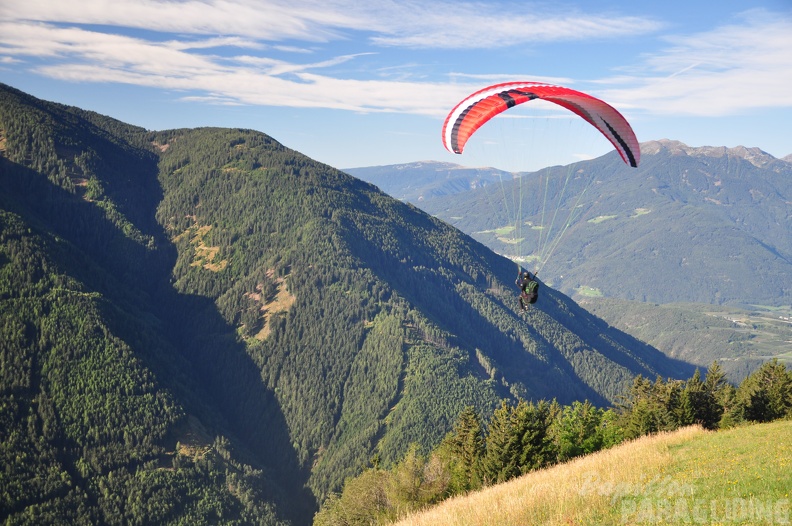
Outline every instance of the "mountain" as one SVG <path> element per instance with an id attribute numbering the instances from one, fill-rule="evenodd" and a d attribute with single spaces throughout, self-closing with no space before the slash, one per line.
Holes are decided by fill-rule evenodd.
<path id="1" fill-rule="evenodd" d="M 497 188 L 492 187 L 412 202 L 466 232 L 499 253 L 532 258 L 546 236 L 553 218 L 557 219 L 550 239 L 563 230 L 563 237 L 540 274 L 555 287 L 568 294 L 587 292 L 617 298 L 659 303 L 682 302 L 784 305 L 792 304 L 792 236 L 788 235 L 792 227 L 792 163 L 777 159 L 757 148 L 689 147 L 677 141 L 664 140 L 641 143 L 642 161 L 637 170 L 624 166 L 614 151 L 595 160 L 523 174 Z M 367 170 L 359 169 L 354 173 L 368 180 Z M 564 230 L 571 209 L 576 217 Z M 515 253 L 516 240 L 523 248 L 519 254 Z M 521 210 L 520 221 L 515 221 L 515 210 Z M 510 230 L 516 227 L 522 231 L 517 235 Z M 384 172 L 380 166 L 370 172 Z"/>
<path id="2" fill-rule="evenodd" d="M 563 403 L 585 398 L 602 405 L 614 400 L 635 375 L 689 377 L 692 369 L 603 322 L 551 287 L 543 285 L 539 304 L 527 313 L 517 312 L 513 264 L 454 228 L 356 178 L 288 149 L 267 135 L 249 130 L 209 128 L 149 131 L 95 113 L 40 100 L 0 84 L 0 438 L 4 478 L 0 514 L 10 522 L 308 524 L 322 499 L 376 456 L 385 464 L 401 457 L 413 442 L 425 448 L 437 444 L 463 407 L 491 408 L 502 398 L 556 398 Z"/>
<path id="3" fill-rule="evenodd" d="M 508 172 L 491 168 L 467 168 L 451 163 L 429 161 L 376 167 L 343 169 L 346 173 L 365 180 L 377 186 L 386 193 L 398 199 L 410 202 L 414 204 L 423 200 L 441 196 L 452 195 L 483 187 L 506 180 L 510 180 L 515 176 Z"/>

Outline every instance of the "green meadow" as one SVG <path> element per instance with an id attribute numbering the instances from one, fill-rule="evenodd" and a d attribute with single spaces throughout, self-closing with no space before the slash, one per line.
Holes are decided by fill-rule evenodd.
<path id="1" fill-rule="evenodd" d="M 722 431 L 706 431 L 699 427 L 690 427 L 671 432 L 645 436 L 621 445 L 542 470 L 534 471 L 514 480 L 446 501 L 432 508 L 405 518 L 397 524 L 402 526 L 445 525 L 468 526 L 522 525 L 679 524 L 789 524 L 792 486 L 792 420 L 738 427 Z"/>

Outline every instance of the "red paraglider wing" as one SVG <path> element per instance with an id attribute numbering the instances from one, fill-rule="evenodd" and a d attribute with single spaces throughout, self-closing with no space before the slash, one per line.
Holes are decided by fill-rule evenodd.
<path id="1" fill-rule="evenodd" d="M 581 92 L 560 86 L 534 82 L 511 82 L 493 85 L 478 91 L 467 97 L 450 112 L 443 125 L 442 133 L 444 146 L 453 153 L 461 154 L 468 139 L 484 124 L 496 115 L 516 105 L 536 99 L 543 99 L 559 105 L 577 114 L 599 130 L 614 146 L 624 161 L 631 166 L 636 167 L 640 160 L 640 148 L 632 128 L 623 116 L 613 107 L 601 100 Z"/>

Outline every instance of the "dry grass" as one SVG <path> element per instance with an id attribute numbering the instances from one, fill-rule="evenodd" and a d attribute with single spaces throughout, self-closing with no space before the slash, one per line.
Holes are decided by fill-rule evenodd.
<path id="1" fill-rule="evenodd" d="M 434 507 L 407 517 L 396 524 L 400 526 L 426 526 L 447 525 L 451 526 L 554 525 L 609 524 L 620 517 L 618 508 L 623 498 L 644 494 L 664 481 L 663 474 L 665 467 L 671 464 L 673 447 L 708 433 L 699 427 L 690 427 L 671 433 L 664 433 L 638 439 L 613 448 L 544 470 L 533 472 L 514 480 L 465 496 L 450 499 Z"/>
<path id="2" fill-rule="evenodd" d="M 260 308 L 262 315 L 266 320 L 263 327 L 253 338 L 262 341 L 266 339 L 271 332 L 270 320 L 273 314 L 288 311 L 295 302 L 297 298 L 287 290 L 285 278 L 278 278 L 276 281 L 277 292 L 273 300 L 268 303 L 263 303 L 263 299 L 260 293 L 247 294 L 247 296 L 262 304 Z M 271 278 L 274 274 L 273 271 L 268 271 L 267 275 Z"/>
<path id="3" fill-rule="evenodd" d="M 219 272 L 226 268 L 228 261 L 224 259 L 219 261 L 214 261 L 219 254 L 220 248 L 206 245 L 204 241 L 204 236 L 211 230 L 212 226 L 193 226 L 181 234 L 173 238 L 173 242 L 177 242 L 185 236 L 190 236 L 190 242 L 194 247 L 194 259 L 190 266 L 196 267 L 200 266 L 213 272 Z"/>
<path id="4" fill-rule="evenodd" d="M 216 262 L 214 261 L 219 253 L 219 247 L 212 247 L 205 244 L 203 239 L 206 234 L 211 230 L 212 226 L 201 226 L 197 231 L 191 242 L 195 247 L 195 259 L 190 266 L 200 266 L 213 272 L 218 272 L 224 269 L 227 265 L 227 260 L 223 260 Z"/>
<path id="5" fill-rule="evenodd" d="M 162 144 L 154 140 L 151 144 L 162 152 L 164 152 L 168 149 L 170 145 L 168 143 Z"/>

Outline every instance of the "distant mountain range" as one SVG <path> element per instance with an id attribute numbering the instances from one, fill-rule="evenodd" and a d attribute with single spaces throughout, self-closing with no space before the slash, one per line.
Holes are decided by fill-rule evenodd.
<path id="1" fill-rule="evenodd" d="M 623 165 L 614 151 L 597 159 L 535 172 L 514 174 L 428 162 L 347 170 L 359 178 L 376 183 L 386 192 L 409 202 L 463 230 L 497 252 L 515 258 L 521 256 L 528 267 L 542 265 L 541 277 L 563 292 L 572 295 L 600 294 L 609 297 L 661 303 L 684 301 L 717 304 L 761 304 L 773 306 L 792 305 L 792 155 L 779 160 L 757 148 L 689 147 L 677 141 L 664 140 L 642 143 L 642 162 L 636 170 Z M 547 263 L 532 261 L 556 209 L 560 212 L 551 239 L 558 233 L 573 208 L 576 218 L 569 225 Z M 494 176 L 500 179 L 498 185 L 487 184 Z M 513 210 L 521 210 L 516 227 Z M 518 240 L 522 252 L 515 253 Z"/>
<path id="2" fill-rule="evenodd" d="M 415 204 L 438 197 L 458 194 L 477 189 L 493 184 L 511 180 L 515 174 L 492 168 L 469 168 L 451 163 L 429 161 L 394 165 L 343 169 L 347 173 L 376 185 L 385 192 L 398 199 Z"/>
<path id="3" fill-rule="evenodd" d="M 693 369 L 600 320 L 551 287 L 542 286 L 539 303 L 526 314 L 518 310 L 514 284 L 516 265 L 458 230 L 358 179 L 285 148 L 267 135 L 248 130 L 210 128 L 148 131 L 95 113 L 40 100 L 0 84 L 0 457 L 4 470 L 0 515 L 11 523 L 172 523 L 309 524 L 319 502 L 375 457 L 386 464 L 400 458 L 413 442 L 424 448 L 435 446 L 465 406 L 491 410 L 502 398 L 614 401 L 635 375 L 688 377 Z"/>

